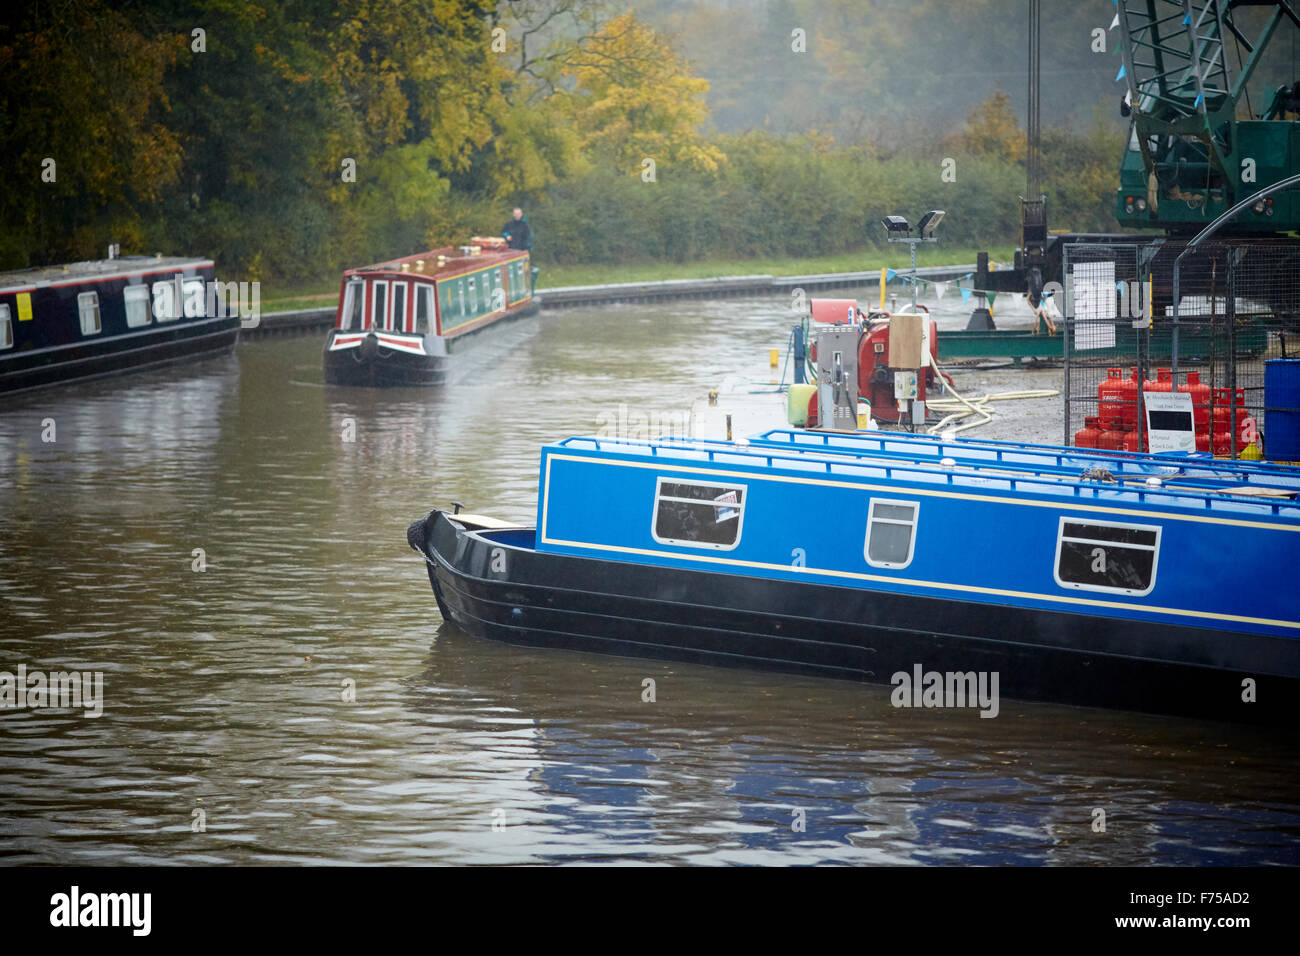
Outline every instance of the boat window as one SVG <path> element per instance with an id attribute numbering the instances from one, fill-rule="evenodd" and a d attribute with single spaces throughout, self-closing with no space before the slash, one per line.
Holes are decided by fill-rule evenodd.
<path id="1" fill-rule="evenodd" d="M 190 318 L 205 316 L 205 285 L 202 279 L 188 279 L 183 281 L 183 315 Z"/>
<path id="2" fill-rule="evenodd" d="M 7 303 L 0 306 L 0 349 L 7 349 L 13 346 L 12 326 L 10 308 Z"/>
<path id="3" fill-rule="evenodd" d="M 408 284 L 395 282 L 392 287 L 392 297 L 393 301 L 391 326 L 393 330 L 401 332 L 406 331 L 406 305 Z"/>
<path id="4" fill-rule="evenodd" d="M 372 291 L 371 318 L 370 327 L 377 330 L 388 328 L 387 321 L 388 314 L 387 309 L 387 296 L 388 286 L 386 282 L 373 282 Z"/>
<path id="5" fill-rule="evenodd" d="M 423 283 L 416 286 L 415 307 L 415 323 L 414 332 L 421 334 L 428 334 L 434 331 L 434 306 L 433 301 L 434 287 Z"/>
<path id="6" fill-rule="evenodd" d="M 343 304 L 339 326 L 340 330 L 359 329 L 363 328 L 362 319 L 364 296 L 364 283 L 358 279 L 347 283 L 345 287 Z"/>
<path id="7" fill-rule="evenodd" d="M 864 553 L 867 562 L 870 566 L 895 569 L 907 567 L 912 560 L 919 507 L 917 502 L 880 499 L 872 498 L 869 503 L 869 514 Z"/>
<path id="8" fill-rule="evenodd" d="M 127 325 L 131 328 L 138 328 L 149 324 L 151 319 L 150 308 L 150 293 L 148 287 L 144 285 L 133 285 L 125 287 L 123 292 Z"/>
<path id="9" fill-rule="evenodd" d="M 102 328 L 97 291 L 78 294 L 78 308 L 82 335 L 98 334 Z"/>
<path id="10" fill-rule="evenodd" d="M 475 315 L 478 311 L 478 299 L 476 277 L 472 276 L 468 278 L 469 299 L 470 305 L 470 312 Z"/>
<path id="11" fill-rule="evenodd" d="M 728 550 L 735 548 L 740 539 L 746 495 L 746 486 L 710 483 L 706 484 L 688 483 L 668 478 L 658 478 L 652 533 L 654 540 L 660 543 Z"/>
<path id="12" fill-rule="evenodd" d="M 1055 567 L 1056 583 L 1065 588 L 1100 591 L 1142 596 L 1150 593 L 1154 585 L 1161 530 L 1160 526 L 1122 525 L 1108 522 L 1086 521 L 1061 517 Z"/>
<path id="13" fill-rule="evenodd" d="M 174 301 L 174 284 L 170 281 L 160 281 L 154 284 L 152 291 L 152 312 L 155 319 L 159 322 L 172 321 L 179 318 L 179 307 Z"/>

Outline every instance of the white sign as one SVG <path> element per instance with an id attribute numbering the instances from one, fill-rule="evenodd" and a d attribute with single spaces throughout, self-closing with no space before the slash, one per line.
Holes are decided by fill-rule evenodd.
<path id="1" fill-rule="evenodd" d="M 1149 451 L 1154 452 L 1195 452 L 1195 440 L 1192 397 L 1189 392 L 1144 392 L 1143 397 L 1147 421 Z"/>
<path id="2" fill-rule="evenodd" d="M 1110 261 L 1079 262 L 1073 266 L 1071 278 L 1073 311 L 1075 335 L 1074 348 L 1079 351 L 1102 348 L 1113 348 L 1115 344 L 1115 321 L 1117 317 L 1115 275 L 1115 263 Z"/>

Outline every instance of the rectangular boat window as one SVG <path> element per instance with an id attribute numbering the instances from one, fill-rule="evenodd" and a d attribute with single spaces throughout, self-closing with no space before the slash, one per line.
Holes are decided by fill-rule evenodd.
<path id="1" fill-rule="evenodd" d="M 127 326 L 131 328 L 136 328 L 148 325 L 151 319 L 150 304 L 150 293 L 148 287 L 144 285 L 126 286 L 123 291 Z"/>
<path id="2" fill-rule="evenodd" d="M 10 307 L 7 303 L 0 305 L 0 349 L 7 349 L 12 347 L 13 343 L 12 327 Z"/>
<path id="3" fill-rule="evenodd" d="M 206 312 L 205 293 L 205 282 L 200 279 L 188 279 L 183 281 L 183 313 L 186 318 L 204 317 Z"/>
<path id="4" fill-rule="evenodd" d="M 406 320 L 407 284 L 394 282 L 392 288 L 392 327 L 394 331 L 405 332 L 406 328 Z"/>
<path id="5" fill-rule="evenodd" d="M 380 330 L 388 328 L 387 321 L 388 314 L 387 309 L 387 283 L 376 281 L 372 287 L 372 299 L 370 328 Z"/>
<path id="6" fill-rule="evenodd" d="M 712 483 L 704 484 L 690 483 L 659 477 L 657 485 L 652 533 L 654 540 L 660 543 L 728 550 L 735 548 L 740 540 L 746 496 L 746 486 Z"/>
<path id="7" fill-rule="evenodd" d="M 1160 526 L 1126 525 L 1061 517 L 1055 565 L 1055 580 L 1061 587 L 1142 596 L 1150 593 L 1154 587 L 1161 530 Z"/>
<path id="8" fill-rule="evenodd" d="M 348 282 L 345 289 L 340 329 L 347 330 L 355 328 L 359 330 L 363 328 L 364 282 L 359 280 Z"/>
<path id="9" fill-rule="evenodd" d="M 414 331 L 418 334 L 428 334 L 434 332 L 434 287 L 423 283 L 416 286 L 415 309 L 415 322 Z"/>
<path id="10" fill-rule="evenodd" d="M 97 291 L 78 294 L 78 308 L 82 335 L 98 334 L 102 328 Z"/>
<path id="11" fill-rule="evenodd" d="M 898 569 L 907 567 L 912 560 L 919 507 L 917 502 L 880 499 L 872 498 L 869 502 L 869 514 L 863 554 L 868 564 L 875 567 Z"/>
<path id="12" fill-rule="evenodd" d="M 174 321 L 180 317 L 180 304 L 175 301 L 175 287 L 171 280 L 157 282 L 153 285 L 152 296 L 152 313 L 157 322 Z"/>

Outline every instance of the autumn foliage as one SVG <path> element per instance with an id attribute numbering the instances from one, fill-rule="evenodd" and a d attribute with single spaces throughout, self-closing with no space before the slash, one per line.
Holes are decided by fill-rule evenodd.
<path id="1" fill-rule="evenodd" d="M 764 129 L 718 134 L 711 125 L 708 84 L 686 59 L 680 39 L 657 31 L 632 12 L 610 10 L 598 0 L 251 0 L 68 0 L 62 3 L 19 3 L 0 27 L 0 145 L 6 183 L 0 195 L 0 269 L 96 257 L 113 241 L 125 251 L 213 255 L 225 275 L 297 282 L 335 276 L 340 269 L 495 230 L 515 203 L 527 206 L 541 263 L 818 254 L 877 242 L 872 225 L 880 214 L 938 205 L 948 210 L 945 234 L 954 241 L 1005 241 L 1014 234 L 1016 196 L 1022 191 L 1024 136 L 1005 94 L 981 103 L 960 130 L 885 144 L 830 122 L 825 131 L 780 135 Z M 1107 228 L 1107 192 L 1118 151 L 1106 134 L 1054 130 L 1043 137 L 1046 171 L 1068 170 L 1052 199 L 1057 217 L 1077 228 Z M 827 62 L 856 64 L 853 38 L 833 7 L 807 37 Z M 790 57 L 789 25 L 778 18 L 770 57 Z M 956 160 L 960 188 L 944 190 L 938 174 L 945 155 Z M 764 59 L 753 63 L 754 97 L 777 96 L 764 86 Z M 857 95 L 848 73 L 834 87 Z"/>

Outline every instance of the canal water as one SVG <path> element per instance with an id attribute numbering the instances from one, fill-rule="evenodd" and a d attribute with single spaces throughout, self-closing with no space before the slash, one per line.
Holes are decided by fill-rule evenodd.
<path id="1" fill-rule="evenodd" d="M 354 391 L 323 387 L 319 337 L 253 340 L 228 359 L 7 399 L 0 411 L 0 672 L 102 671 L 102 716 L 68 708 L 0 710 L 0 862 L 12 864 L 545 863 L 555 862 L 953 864 L 1295 864 L 1300 858 L 1299 744 L 1286 732 L 1004 700 L 996 720 L 971 711 L 894 709 L 888 687 L 514 648 L 466 636 L 440 621 L 422 562 L 404 542 L 408 522 L 452 501 L 508 519 L 532 519 L 539 445 L 551 439 L 601 429 L 679 429 L 692 403 L 730 372 L 768 377 L 767 348 L 784 345 L 792 313 L 777 299 L 728 300 L 551 311 L 500 330 L 465 357 L 454 385 L 427 391 Z M 1001 408 L 999 421 L 974 434 L 1059 440 L 1059 404 Z M 1055 386 L 1060 372 L 961 372 L 964 391 Z M 961 327 L 966 313 L 951 295 L 942 308 L 943 325 Z"/>

